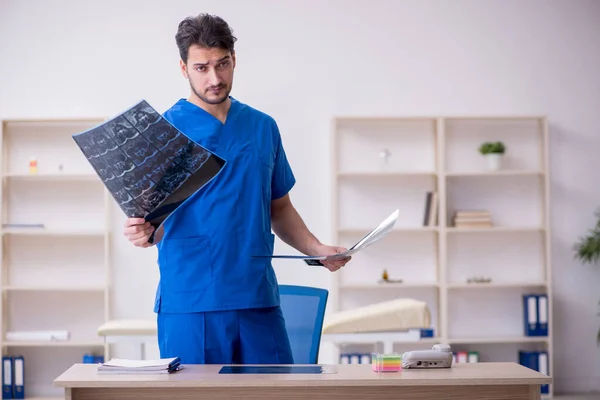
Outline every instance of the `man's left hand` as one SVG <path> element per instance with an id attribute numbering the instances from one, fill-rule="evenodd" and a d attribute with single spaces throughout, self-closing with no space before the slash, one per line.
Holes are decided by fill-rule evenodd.
<path id="1" fill-rule="evenodd" d="M 347 264 L 351 260 L 351 256 L 348 256 L 340 259 L 328 260 L 321 260 L 322 265 L 333 272 L 338 270 Z M 333 255 L 347 251 L 347 249 L 343 247 L 323 245 L 318 248 L 316 255 L 323 256 Z"/>

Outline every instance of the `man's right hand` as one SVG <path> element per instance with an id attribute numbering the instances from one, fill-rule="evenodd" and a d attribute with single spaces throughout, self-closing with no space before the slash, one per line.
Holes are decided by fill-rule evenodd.
<path id="1" fill-rule="evenodd" d="M 132 244 L 133 243 L 135 246 L 145 248 L 154 245 L 148 242 L 148 241 L 154 230 L 152 226 L 142 218 L 129 218 L 125 220 L 124 230 L 124 234 Z"/>

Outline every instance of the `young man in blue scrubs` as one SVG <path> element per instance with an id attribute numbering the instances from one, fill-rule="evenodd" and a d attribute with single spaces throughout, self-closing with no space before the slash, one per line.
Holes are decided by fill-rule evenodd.
<path id="1" fill-rule="evenodd" d="M 278 127 L 273 118 L 230 96 L 236 62 L 234 47 L 235 38 L 227 23 L 217 16 L 203 14 L 183 20 L 179 25 L 176 40 L 180 55 L 180 67 L 191 88 L 189 97 L 176 102 L 164 115 L 169 121 L 193 140 L 227 160 L 224 169 L 169 217 L 153 238 L 157 246 L 160 276 L 155 305 L 158 327 L 158 340 L 161 357 L 181 357 L 183 364 L 265 364 L 294 363 L 279 301 L 278 283 L 269 258 L 255 258 L 251 256 L 273 254 L 274 234 L 303 254 L 329 255 L 341 252 L 346 248 L 322 244 L 307 228 L 290 200 L 289 192 L 295 184 L 295 177 L 288 162 Z M 143 219 L 131 218 L 125 222 L 124 233 L 133 244 L 140 247 L 152 246 L 147 242 L 153 230 Z M 347 264 L 350 258 L 323 263 L 332 272 Z"/>

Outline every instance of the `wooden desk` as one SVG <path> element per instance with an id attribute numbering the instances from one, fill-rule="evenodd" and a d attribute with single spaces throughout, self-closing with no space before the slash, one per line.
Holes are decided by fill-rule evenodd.
<path id="1" fill-rule="evenodd" d="M 94 364 L 75 364 L 55 380 L 55 386 L 64 387 L 67 400 L 101 399 L 105 400 L 206 399 L 323 399 L 331 400 L 372 399 L 380 400 L 391 399 L 468 399 L 473 400 L 540 399 L 540 385 L 552 382 L 551 378 L 515 363 L 466 363 L 453 365 L 451 369 L 423 370 L 404 370 L 379 374 L 371 371 L 370 365 L 358 364 L 336 364 L 337 374 L 276 374 L 270 375 L 218 374 L 221 365 L 186 365 L 184 369 L 173 374 L 137 375 L 99 375 Z"/>

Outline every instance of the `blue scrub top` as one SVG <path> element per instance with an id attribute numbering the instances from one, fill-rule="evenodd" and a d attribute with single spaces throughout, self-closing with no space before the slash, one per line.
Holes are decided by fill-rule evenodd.
<path id="1" fill-rule="evenodd" d="M 206 111 L 182 98 L 164 113 L 165 118 L 191 139 L 226 160 L 226 164 L 218 175 L 181 205 L 164 223 L 164 236 L 157 245 L 160 280 L 157 290 L 154 311 L 180 313 L 238 309 L 275 306 L 279 304 L 279 295 L 277 282 L 270 258 L 253 258 L 252 255 L 269 255 L 273 253 L 274 236 L 271 232 L 270 206 L 272 200 L 284 196 L 295 185 L 295 178 L 286 157 L 278 127 L 273 118 L 231 97 L 231 106 L 224 124 Z"/>

